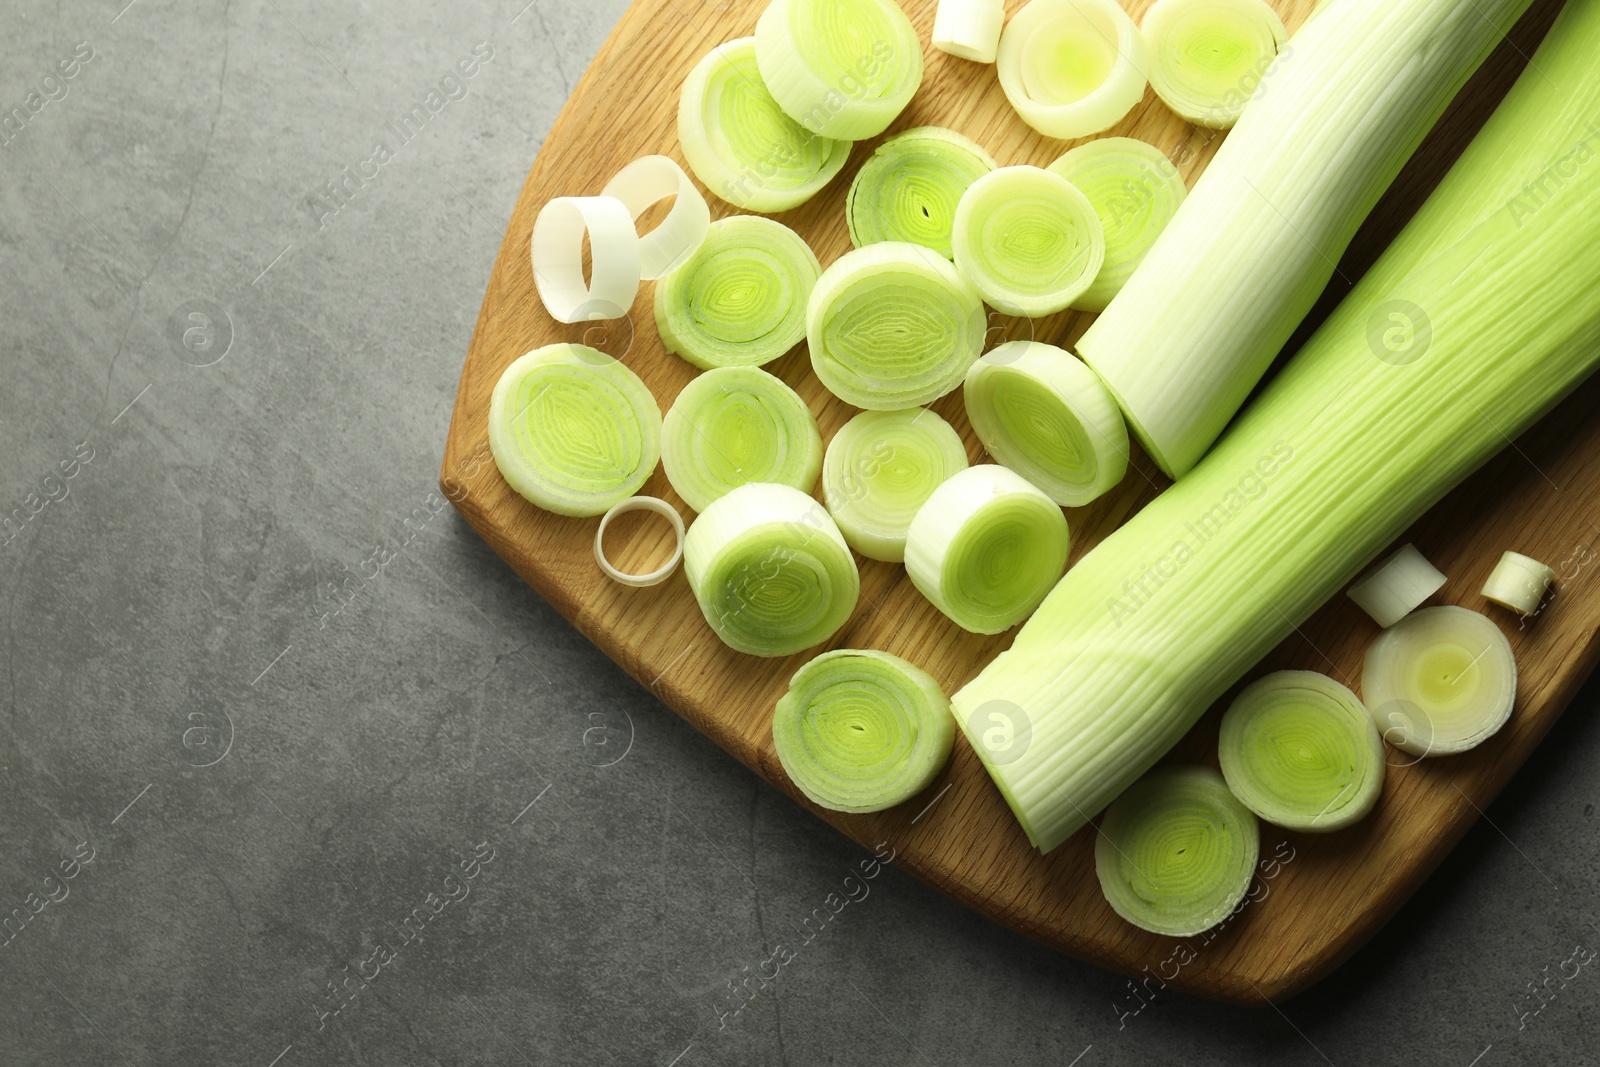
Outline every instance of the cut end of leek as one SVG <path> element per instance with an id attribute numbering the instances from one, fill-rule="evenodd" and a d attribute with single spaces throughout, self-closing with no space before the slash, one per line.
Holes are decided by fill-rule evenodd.
<path id="1" fill-rule="evenodd" d="M 991 306 L 1007 314 L 1037 317 L 1063 310 L 1091 287 L 1105 260 L 1104 234 L 1096 212 L 1086 196 L 1060 175 L 1037 167 L 1017 166 L 997 169 L 975 180 L 961 198 L 955 214 L 952 241 L 955 263 Z"/>
<path id="2" fill-rule="evenodd" d="M 1146 12 L 1141 25 L 1149 59 L 1149 80 L 1158 95 L 1176 114 L 1198 125 L 1220 129 L 1231 128 L 1289 36 L 1278 14 L 1263 0 L 1159 0 Z"/>
<path id="3" fill-rule="evenodd" d="M 1515 699 L 1517 669 L 1510 643 L 1495 623 L 1480 613 L 1453 605 L 1416 611 L 1382 633 L 1367 651 L 1362 678 L 1362 695 L 1386 741 L 1403 751 L 1420 756 L 1448 755 L 1472 749 L 1498 731 L 1509 718 Z"/>
<path id="4" fill-rule="evenodd" d="M 1246 897 L 1259 855 L 1259 827 L 1255 816 L 1233 796 L 1220 774 L 1204 766 L 1168 766 L 1155 769 L 1126 790 L 1106 810 L 1095 845 L 1095 869 L 1107 902 L 1125 920 L 1149 932 L 1185 938 L 1205 931 L 1231 915 Z"/>
<path id="5" fill-rule="evenodd" d="M 823 487 L 827 507 L 849 545 L 866 557 L 891 562 L 904 561 L 907 531 L 918 510 L 944 481 L 969 465 L 960 435 L 939 415 L 925 408 L 860 413 L 847 422 L 829 442 L 823 465 Z"/>
<path id="6" fill-rule="evenodd" d="M 1536 614 L 1546 593 L 1555 577 L 1554 569 L 1530 557 L 1511 551 L 1506 551 L 1482 587 L 1482 595 L 1491 601 L 1526 616 Z"/>
<path id="7" fill-rule="evenodd" d="M 777 703 L 773 720 L 774 745 L 789 779 L 814 803 L 831 810 L 860 813 L 884 810 L 909 799 L 927 787 L 944 767 L 953 746 L 954 726 L 948 699 L 932 676 L 900 657 L 879 651 L 842 649 L 821 654 L 801 667 L 793 676 L 788 692 Z"/>
<path id="8" fill-rule="evenodd" d="M 1066 520 L 1056 503 L 1015 472 L 992 463 L 970 467 L 953 475 L 935 490 L 914 517 L 906 536 L 905 567 L 916 588 L 946 616 L 969 632 L 987 634 L 1002 633 L 1028 616 L 1061 577 L 1068 556 L 1069 534 Z"/>
<path id="9" fill-rule="evenodd" d="M 856 248 L 882 241 L 904 241 L 928 247 L 948 258 L 952 257 L 951 234 L 956 209 L 962 195 L 972 183 L 995 168 L 995 161 L 982 147 L 957 132 L 937 127 L 916 127 L 885 140 L 861 168 L 852 183 L 846 204 L 846 217 L 852 243 Z"/>
<path id="10" fill-rule="evenodd" d="M 984 64 L 995 63 L 1005 16 L 1003 0 L 938 0 L 931 38 L 934 47 L 956 57 Z"/>
<path id="11" fill-rule="evenodd" d="M 1383 786 L 1385 763 L 1382 740 L 1370 712 L 1348 688 L 1316 672 L 1291 670 L 1266 675 L 1242 691 L 1222 718 L 1218 755 L 1229 790 L 1261 819 L 1289 829 L 1316 832 L 1339 830 L 1363 818 L 1374 807 Z"/>
<path id="12" fill-rule="evenodd" d="M 1367 612 L 1380 627 L 1390 628 L 1423 603 L 1446 583 L 1447 577 L 1431 565 L 1412 544 L 1406 544 L 1348 590 L 1348 596 Z"/>
<path id="13" fill-rule="evenodd" d="M 1049 138 L 1074 139 L 1098 133 L 1118 123 L 1143 98 L 1148 64 L 1143 37 L 1117 0 L 1032 0 L 1004 27 L 997 54 L 999 82 L 1012 106 L 1028 125 Z"/>
<path id="14" fill-rule="evenodd" d="M 488 418 L 489 445 L 497 466 L 512 488 L 536 506 L 566 516 L 598 515 L 634 494 L 652 474 L 661 452 L 661 414 L 652 394 L 634 372 L 608 355 L 588 346 L 562 343 L 535 349 L 512 363 L 498 380 L 491 399 Z"/>

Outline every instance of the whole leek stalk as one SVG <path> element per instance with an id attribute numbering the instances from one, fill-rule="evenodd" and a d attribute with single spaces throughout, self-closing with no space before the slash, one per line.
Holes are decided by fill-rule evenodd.
<path id="1" fill-rule="evenodd" d="M 1150 766 L 1247 670 L 1350 580 L 1428 508 L 1545 412 L 1600 365 L 1600 1 L 1573 0 L 1508 97 L 1411 223 L 1330 318 L 1198 467 L 1095 548 L 1065 575 L 1006 651 L 953 698 L 955 714 L 1036 847 L 1047 852 L 1080 827 Z M 1007 737 L 1004 752 L 990 752 L 985 737 Z M 1317 16 L 1318 22 L 1352 6 L 1348 0 Z"/>

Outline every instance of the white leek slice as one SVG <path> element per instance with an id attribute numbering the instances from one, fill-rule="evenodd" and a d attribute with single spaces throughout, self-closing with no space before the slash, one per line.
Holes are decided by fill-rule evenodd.
<path id="1" fill-rule="evenodd" d="M 822 268 L 806 241 L 783 224 L 760 216 L 733 216 L 713 222 L 702 244 L 686 263 L 663 278 L 654 291 L 654 316 L 664 349 L 701 368 L 764 365 L 784 354 L 804 337 L 806 304 Z"/>
<path id="2" fill-rule="evenodd" d="M 663 421 L 662 460 L 665 473 L 676 491 L 691 508 L 700 513 L 723 494 L 747 482 L 781 483 L 809 492 L 820 472 L 824 449 L 814 416 L 800 396 L 780 379 L 756 367 L 725 367 L 703 373 L 684 386 Z"/>
<path id="3" fill-rule="evenodd" d="M 929 247 L 949 259 L 952 255 L 951 232 L 957 205 L 966 189 L 977 179 L 995 169 L 995 161 L 981 146 L 956 131 L 935 127 L 917 127 L 883 141 L 853 179 L 846 204 L 846 218 L 852 243 L 856 248 L 882 241 L 905 241 Z"/>
<path id="4" fill-rule="evenodd" d="M 1264 676 L 1241 692 L 1221 719 L 1218 760 L 1231 792 L 1261 819 L 1286 828 L 1314 832 L 1334 831 L 1355 823 L 1372 810 L 1382 789 L 1386 765 L 1382 740 L 1369 710 L 1348 688 L 1320 673 L 1287 669 Z"/>
<path id="5" fill-rule="evenodd" d="M 952 242 L 956 265 L 992 306 L 1006 314 L 1037 317 L 1063 310 L 1090 288 L 1104 263 L 1105 237 L 1095 210 L 1086 196 L 1060 175 L 1031 165 L 999 168 L 975 180 L 962 196 L 955 213 Z"/>
<path id="6" fill-rule="evenodd" d="M 939 485 L 969 464 L 965 447 L 958 433 L 938 414 L 924 407 L 889 411 L 867 411 L 854 416 L 830 439 L 824 459 L 822 476 L 825 504 L 849 545 L 866 557 L 889 562 L 903 562 L 907 532 L 915 515 Z"/>
<path id="7" fill-rule="evenodd" d="M 1141 24 L 1149 59 L 1148 75 L 1151 86 L 1172 111 L 1189 121 L 1209 128 L 1230 129 L 1289 36 L 1278 14 L 1263 0 L 1158 0 L 1145 14 Z"/>
<path id="8" fill-rule="evenodd" d="M 815 500 L 792 486 L 751 482 L 730 491 L 707 507 L 690 527 L 685 543 L 684 566 L 687 579 L 708 624 L 731 649 L 770 658 L 789 655 L 823 642 L 845 624 L 854 610 L 859 596 L 859 576 L 854 559 L 832 519 Z"/>
<path id="9" fill-rule="evenodd" d="M 969 632 L 988 634 L 1000 633 L 1027 617 L 1061 577 L 1068 554 L 1069 536 L 1066 518 L 1050 498 L 1013 471 L 995 464 L 982 464 L 957 472 L 933 491 L 908 528 L 904 564 L 914 585 L 944 614 Z"/>
<path id="10" fill-rule="evenodd" d="M 742 38 L 723 44 L 704 57 L 685 80 L 678 111 L 678 137 L 686 160 L 703 185 L 723 199 L 748 211 L 784 212 L 807 201 L 837 174 L 849 156 L 850 142 L 818 136 L 785 114 L 764 85 L 757 64 L 754 38 Z"/>
<path id="11" fill-rule="evenodd" d="M 1072 301 L 1072 308 L 1100 312 L 1121 289 L 1183 202 L 1188 190 L 1180 173 L 1161 150 L 1143 141 L 1123 136 L 1092 140 L 1069 150 L 1047 168 L 1067 179 L 1088 198 L 1102 226 L 1105 245 L 1104 261 L 1091 286 Z"/>
<path id="12" fill-rule="evenodd" d="M 881 242 L 847 252 L 825 270 L 812 292 L 806 313 L 806 332 L 813 369 L 826 387 L 846 403 L 869 410 L 890 410 L 924 405 L 955 389 L 980 353 L 987 328 L 981 296 L 951 263 L 927 248 L 904 242 Z"/>
<path id="13" fill-rule="evenodd" d="M 947 697 L 933 677 L 904 659 L 881 651 L 840 649 L 821 654 L 804 664 L 793 676 L 787 693 L 777 702 L 772 725 L 775 750 L 789 778 L 811 801 L 827 809 L 856 813 L 880 811 L 911 798 L 927 787 L 945 766 L 953 745 L 954 727 Z"/>
<path id="14" fill-rule="evenodd" d="M 1207 766 L 1166 766 L 1157 768 L 1132 785 L 1107 808 L 1095 844 L 1095 868 L 1106 899 L 1120 916 L 1141 929 L 1169 936 L 1188 937 L 1215 926 L 1239 906 L 1248 891 L 1259 855 L 1259 827 L 1255 816 L 1231 794 L 1222 776 Z"/>
<path id="15" fill-rule="evenodd" d="M 1482 595 L 1489 600 L 1526 616 L 1537 612 L 1545 594 L 1555 577 L 1554 569 L 1530 557 L 1511 551 L 1506 551 L 1482 587 Z"/>
<path id="16" fill-rule="evenodd" d="M 652 474 L 660 455 L 661 413 L 653 396 L 637 375 L 605 353 L 584 345 L 560 343 L 533 350 L 513 362 L 502 374 L 493 391 L 488 414 L 488 438 L 494 461 L 512 488 L 536 506 L 563 516 L 598 515 L 634 494 Z"/>
<path id="17" fill-rule="evenodd" d="M 596 530 L 593 547 L 595 559 L 602 572 L 620 584 L 636 588 L 645 588 L 660 584 L 676 570 L 682 558 L 685 529 L 681 516 L 671 504 L 659 498 L 647 496 L 633 496 L 613 506 L 605 512 Z M 646 511 L 665 517 L 673 534 L 673 548 L 667 560 L 649 572 L 635 573 L 622 571 L 611 562 L 604 548 L 604 537 L 611 523 L 616 517 L 634 511 Z"/>
<path id="18" fill-rule="evenodd" d="M 1470 750 L 1498 731 L 1509 718 L 1515 699 L 1517 668 L 1511 645 L 1494 621 L 1477 612 L 1451 605 L 1416 611 L 1380 634 L 1367 651 L 1362 678 L 1362 696 L 1388 743 L 1417 756 L 1438 756 Z"/>
<path id="19" fill-rule="evenodd" d="M 531 262 L 536 290 L 550 315 L 559 322 L 572 323 L 616 318 L 625 315 L 632 304 L 641 278 L 640 247 L 631 212 L 626 204 L 612 196 L 590 197 L 556 197 L 545 204 L 536 219 L 530 239 Z M 586 284 L 581 253 L 586 233 L 591 253 L 590 281 Z"/>
<path id="20" fill-rule="evenodd" d="M 1032 0 L 1006 24 L 998 46 L 997 64 L 1000 83 L 1012 106 L 1028 125 L 1046 136 L 1061 139 L 1074 139 L 1098 133 L 1118 123 L 1143 98 L 1148 64 L 1143 37 L 1117 0 Z"/>
<path id="21" fill-rule="evenodd" d="M 616 198 L 626 205 L 635 223 L 643 212 L 658 201 L 672 197 L 674 202 L 666 217 L 653 230 L 639 238 L 641 278 L 653 280 L 661 277 L 685 261 L 704 240 L 710 223 L 709 209 L 695 185 L 674 161 L 663 155 L 650 155 L 635 160 L 617 172 L 602 190 L 602 195 Z"/>
<path id="22" fill-rule="evenodd" d="M 1121 481 L 1128 463 L 1129 439 L 1120 410 L 1101 382 L 1086 365 L 1062 349 L 1041 342 L 1015 341 L 1000 345 L 979 359 L 968 373 L 963 393 L 967 414 L 986 451 L 1000 463 L 1024 476 L 1059 505 L 1075 507 L 1087 504 Z"/>
<path id="23" fill-rule="evenodd" d="M 910 21 L 893 0 L 772 0 L 757 21 L 754 45 L 761 78 L 781 108 L 804 127 L 824 137 L 853 142 L 881 134 L 899 114 L 922 83 L 923 63 L 921 44 Z"/>
<path id="24" fill-rule="evenodd" d="M 995 63 L 1005 15 L 1003 0 L 938 0 L 931 40 L 934 47 L 949 54 L 983 64 Z"/>
<path id="25" fill-rule="evenodd" d="M 1447 581 L 1446 576 L 1431 565 L 1412 544 L 1407 543 L 1348 589 L 1348 596 L 1367 612 L 1380 627 L 1390 627 L 1414 610 L 1442 587 Z"/>

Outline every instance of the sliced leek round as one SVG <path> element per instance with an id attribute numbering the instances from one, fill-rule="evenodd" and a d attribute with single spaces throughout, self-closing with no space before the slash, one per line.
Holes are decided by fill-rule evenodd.
<path id="1" fill-rule="evenodd" d="M 1412 544 L 1406 544 L 1350 587 L 1346 594 L 1368 613 L 1380 627 L 1391 627 L 1437 592 L 1447 581 L 1446 576 L 1431 565 Z"/>
<path id="2" fill-rule="evenodd" d="M 537 215 L 530 239 L 530 260 L 536 291 L 549 314 L 560 323 L 575 323 L 617 318 L 625 315 L 633 303 L 641 276 L 640 244 L 629 207 L 613 196 L 557 197 L 547 202 Z M 589 280 L 585 280 L 582 252 L 586 237 L 591 253 Z"/>
<path id="3" fill-rule="evenodd" d="M 605 512 L 597 528 L 593 544 L 593 555 L 601 571 L 614 581 L 633 588 L 647 588 L 664 582 L 677 568 L 682 558 L 685 529 L 682 519 L 675 507 L 660 498 L 645 496 L 632 496 L 614 505 Z M 635 511 L 647 511 L 666 519 L 672 532 L 672 549 L 666 560 L 650 571 L 641 573 L 624 571 L 613 564 L 606 552 L 604 543 L 607 530 L 617 516 Z"/>
<path id="4" fill-rule="evenodd" d="M 1530 557 L 1508 550 L 1502 556 L 1482 588 L 1482 595 L 1493 602 L 1526 616 L 1537 613 L 1545 594 L 1555 577 L 1554 569 Z"/>
<path id="5" fill-rule="evenodd" d="M 1105 239 L 1096 211 L 1086 196 L 1059 174 L 1029 166 L 999 168 L 975 180 L 962 196 L 955 213 L 952 240 L 955 264 L 992 306 L 1006 314 L 1037 317 L 1063 310 L 1091 287 L 1105 260 Z"/>
<path id="6" fill-rule="evenodd" d="M 983 64 L 995 63 L 1005 17 L 1004 0 L 938 0 L 931 38 L 934 47 L 951 55 Z"/>
<path id="7" fill-rule="evenodd" d="M 957 205 L 970 184 L 996 167 L 993 158 L 979 145 L 957 132 L 937 127 L 917 127 L 884 140 L 858 172 L 851 185 L 846 205 L 846 218 L 852 243 L 856 248 L 882 241 L 905 241 L 928 247 L 948 258 L 952 257 L 951 232 Z"/>
<path id="8" fill-rule="evenodd" d="M 1362 677 L 1362 697 L 1387 742 L 1417 756 L 1438 756 L 1470 750 L 1498 731 L 1509 718 L 1515 699 L 1517 672 L 1511 645 L 1494 621 L 1477 612 L 1453 605 L 1415 611 L 1384 631 L 1367 650 Z"/>
<path id="9" fill-rule="evenodd" d="M 1289 36 L 1278 14 L 1263 0 L 1158 0 L 1145 14 L 1140 27 L 1146 42 L 1149 82 L 1167 106 L 1184 119 L 1202 126 L 1226 130 L 1232 126 Z"/>
<path id="10" fill-rule="evenodd" d="M 825 504 L 848 544 L 866 557 L 889 562 L 903 562 L 907 531 L 918 510 L 944 481 L 969 465 L 960 435 L 939 415 L 925 407 L 890 411 L 870 411 L 857 414 L 837 432 L 827 446 L 822 473 Z"/>
<path id="11" fill-rule="evenodd" d="M 1013 108 L 1028 125 L 1049 138 L 1074 139 L 1098 133 L 1118 123 L 1143 97 L 1148 63 L 1143 37 L 1117 0 L 1032 0 L 1005 25 L 998 48 L 997 66 L 1000 83 Z"/>

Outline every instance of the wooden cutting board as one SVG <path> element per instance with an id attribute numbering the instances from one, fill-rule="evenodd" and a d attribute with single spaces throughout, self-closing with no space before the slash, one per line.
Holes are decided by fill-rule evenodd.
<path id="1" fill-rule="evenodd" d="M 815 813 L 868 848 L 888 841 L 899 865 L 996 921 L 1063 951 L 1160 985 L 1236 1002 L 1283 998 L 1313 983 L 1373 934 L 1462 836 L 1554 722 L 1595 661 L 1600 623 L 1600 529 L 1591 520 L 1600 479 L 1589 458 L 1600 454 L 1600 420 L 1590 416 L 1600 390 L 1586 388 L 1436 508 L 1407 537 L 1452 578 L 1437 599 L 1489 612 L 1511 636 L 1520 667 L 1517 708 L 1509 727 L 1473 753 L 1415 764 L 1396 751 L 1378 811 L 1355 828 L 1321 837 L 1263 828 L 1262 856 L 1284 861 L 1261 871 L 1256 899 L 1223 929 L 1182 942 L 1131 928 L 1104 904 L 1093 870 L 1091 826 L 1046 857 L 1034 852 L 962 736 L 944 774 L 919 798 L 876 816 Z M 464 368 L 444 454 L 441 484 L 463 515 L 526 581 L 635 678 L 748 767 L 805 805 L 776 760 L 769 724 L 772 705 L 810 653 L 766 661 L 726 649 L 704 623 L 681 572 L 653 589 L 627 589 L 602 577 L 590 554 L 598 519 L 559 518 L 528 505 L 502 480 L 487 451 L 486 411 L 502 369 L 531 348 L 558 341 L 586 341 L 622 359 L 644 379 L 665 411 L 696 371 L 661 349 L 652 321 L 652 284 L 643 285 L 628 320 L 584 326 L 558 325 L 543 311 L 532 284 L 527 244 L 537 211 L 554 195 L 595 195 L 618 168 L 642 154 L 663 153 L 682 161 L 674 124 L 681 81 L 703 54 L 721 41 L 752 34 L 761 0 L 636 0 L 598 54 L 546 139 L 523 189 L 493 270 Z M 922 665 L 954 692 L 1009 643 L 1011 636 L 975 637 L 950 624 L 918 594 L 900 566 L 863 560 L 861 605 L 827 647 L 882 648 Z M 1352 280 L 1371 262 L 1459 152 L 1519 71 L 1560 5 L 1542 1 L 1488 61 L 1351 248 L 1339 272 Z M 1001 164 L 1048 164 L 1069 146 L 1034 134 L 1011 112 L 992 69 L 927 49 L 923 88 L 889 132 L 929 123 L 955 128 L 982 143 Z M 1377 628 L 1339 596 L 1255 672 L 1292 666 L 1323 671 L 1357 686 L 1361 656 Z M 1481 600 L 1477 590 L 1501 552 L 1509 547 L 1546 560 L 1564 575 L 1544 612 L 1526 624 Z M 1180 120 L 1151 94 L 1111 133 L 1144 138 L 1168 152 L 1191 185 L 1221 139 Z M 1168 484 L 1147 457 L 1139 455 L 1122 486 L 1089 507 L 1069 511 L 1074 561 Z M 807 239 L 825 265 L 850 248 L 842 209 L 848 184 L 877 141 L 857 145 L 843 174 L 811 202 L 779 217 Z M 802 345 L 769 367 L 811 403 L 826 440 L 855 412 L 821 388 Z M 1176 749 L 1173 759 L 1215 764 L 1216 709 Z M 1068 312 L 1031 324 L 1032 337 L 1070 346 L 1091 318 Z M 973 462 L 981 456 L 956 392 L 933 407 L 963 433 Z M 625 550 L 642 557 L 665 551 L 662 531 L 644 524 Z M 1291 31 L 1303 21 L 1314 0 L 1273 0 Z M 926 42 L 935 0 L 902 0 Z M 642 491 L 667 499 L 692 518 L 659 469 Z M 1030 336 L 1029 323 L 996 319 L 995 338 Z M 1137 21 L 1152 0 L 1124 0 Z M 1337 279 L 1316 319 L 1347 287 Z M 708 196 L 715 217 L 736 211 Z"/>

